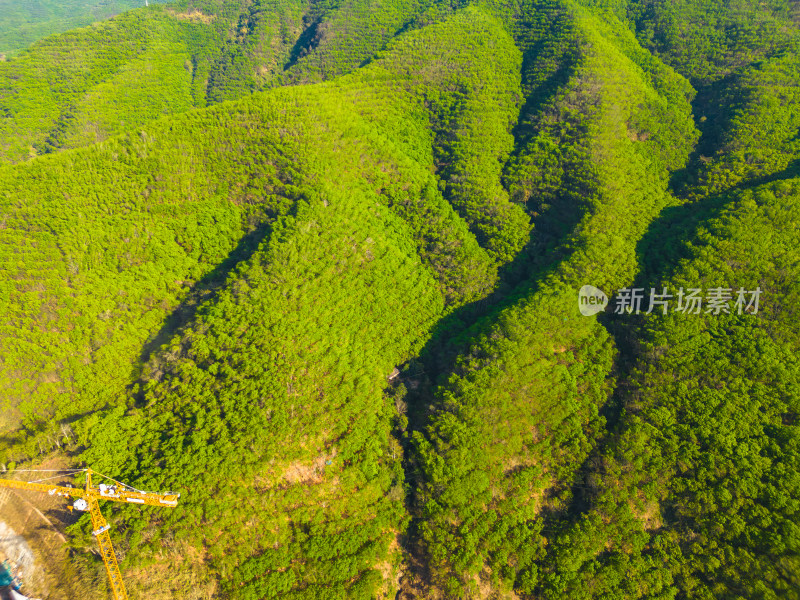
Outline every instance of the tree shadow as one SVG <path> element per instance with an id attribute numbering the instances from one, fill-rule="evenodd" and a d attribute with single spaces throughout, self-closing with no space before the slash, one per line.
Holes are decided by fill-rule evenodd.
<path id="1" fill-rule="evenodd" d="M 551 216 L 546 213 L 533 219 L 533 228 L 523 249 L 498 271 L 498 281 L 493 291 L 485 297 L 461 306 L 436 322 L 427 342 L 417 355 L 402 366 L 400 376 L 392 381 L 395 389 L 402 384 L 406 389 L 407 425 L 396 435 L 403 449 L 402 463 L 407 489 L 405 502 L 410 519 L 408 530 L 400 541 L 407 555 L 405 581 L 397 597 L 403 599 L 417 597 L 431 582 L 431 574 L 420 530 L 424 522 L 420 500 L 418 496 L 421 472 L 413 441 L 414 433 L 424 434 L 440 401 L 436 395 L 436 389 L 452 373 L 458 372 L 458 358 L 467 353 L 477 337 L 489 331 L 503 311 L 538 291 L 541 282 L 546 280 L 572 252 L 563 247 L 563 243 L 572 230 L 554 229 Z"/>
<path id="2" fill-rule="evenodd" d="M 719 80 L 699 88 L 691 103 L 692 113 L 695 117 L 695 125 L 700 132 L 700 138 L 687 159 L 686 166 L 671 173 L 669 187 L 679 197 L 684 196 L 687 190 L 698 183 L 703 169 L 705 159 L 714 155 L 721 148 L 723 134 L 730 129 L 736 103 L 743 101 L 741 97 L 729 97 L 729 93 L 741 79 L 742 73 L 731 73 Z"/>
<path id="3" fill-rule="evenodd" d="M 697 238 L 699 231 L 707 224 L 718 218 L 737 201 L 738 192 L 783 180 L 800 177 L 800 160 L 796 160 L 788 167 L 780 172 L 750 180 L 734 188 L 701 201 L 666 207 L 650 225 L 635 248 L 640 270 L 631 286 L 648 290 L 675 276 L 682 261 L 693 258 L 690 243 Z M 606 311 L 597 318 L 613 339 L 619 353 L 614 373 L 618 383 L 608 403 L 601 408 L 601 415 L 606 419 L 606 435 L 597 442 L 594 450 L 581 467 L 574 491 L 574 501 L 566 514 L 576 516 L 591 508 L 595 495 L 600 491 L 589 484 L 589 478 L 598 473 L 594 463 L 613 446 L 625 427 L 625 407 L 636 387 L 634 380 L 642 356 L 645 318 L 641 315 L 619 315 Z"/>
<path id="4" fill-rule="evenodd" d="M 199 309 L 223 287 L 231 274 L 243 263 L 250 259 L 264 240 L 268 238 L 271 231 L 271 223 L 264 223 L 242 236 L 234 249 L 206 275 L 196 282 L 187 298 L 178 305 L 164 320 L 160 328 L 143 346 L 138 359 L 139 376 L 145 363 L 149 361 L 155 351 L 166 343 L 182 328 L 195 319 Z"/>
<path id="5" fill-rule="evenodd" d="M 291 69 L 304 57 L 311 53 L 320 43 L 322 34 L 319 29 L 323 22 L 322 17 L 319 16 L 309 21 L 293 46 L 287 61 L 283 66 L 283 70 L 287 71 Z M 308 17 L 304 17 L 305 22 Z"/>
<path id="6" fill-rule="evenodd" d="M 438 404 L 436 389 L 448 375 L 457 371 L 459 357 L 467 352 L 476 336 L 488 330 L 502 311 L 525 296 L 536 292 L 541 284 L 569 255 L 562 243 L 573 229 L 558 220 L 558 213 L 544 213 L 535 218 L 533 231 L 523 250 L 509 263 L 503 267 L 495 290 L 484 298 L 458 308 L 437 323 L 428 342 L 414 359 L 404 366 L 400 380 L 408 389 L 408 427 L 403 435 L 404 469 L 409 487 L 407 506 L 412 519 L 405 547 L 414 558 L 419 578 L 428 577 L 420 534 L 422 507 L 418 495 L 421 472 L 411 438 L 417 432 L 424 435 Z M 736 191 L 800 176 L 800 159 L 780 172 L 750 180 L 733 189 L 696 202 L 665 207 L 649 225 L 635 248 L 639 269 L 631 286 L 648 288 L 674 275 L 681 261 L 691 256 L 687 242 L 693 240 L 704 224 L 717 218 L 735 201 Z M 619 433 L 626 400 L 630 395 L 638 359 L 641 355 L 641 318 L 604 313 L 597 318 L 612 338 L 618 350 L 618 359 L 613 374 L 618 383 L 608 401 L 599 410 L 606 425 L 593 450 L 576 472 L 572 487 L 572 500 L 565 509 L 544 517 L 549 527 L 557 528 L 590 508 L 597 491 L 589 477 L 598 473 L 596 462 L 613 443 Z M 710 107 L 735 76 L 704 91 L 695 102 L 696 107 L 703 106 L 706 118 L 701 127 L 701 138 L 686 169 L 671 173 L 670 189 L 685 187 L 700 163 L 700 157 L 715 150 L 730 118 L 728 112 L 717 108 L 713 113 Z M 553 74 L 549 93 L 556 93 L 567 72 Z M 527 141 L 523 128 L 518 125 L 516 156 L 525 150 L 519 146 Z M 523 110 L 538 110 L 545 102 L 528 99 Z M 575 206 L 573 228 L 584 214 Z"/>

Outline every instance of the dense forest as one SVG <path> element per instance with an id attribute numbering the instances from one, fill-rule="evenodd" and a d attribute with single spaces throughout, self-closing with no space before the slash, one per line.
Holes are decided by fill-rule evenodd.
<path id="1" fill-rule="evenodd" d="M 144 489 L 180 491 L 182 501 L 173 512 L 119 505 L 105 507 L 131 599 L 262 599 L 800 599 L 800 169 L 800 3 L 793 0 L 453 0 L 181 0 L 129 10 L 109 20 L 114 2 L 73 10 L 40 0 L 7 11 L 0 2 L 0 117 L 0 466 L 7 474 L 50 461 L 97 470 Z M 88 514 L 66 526 L 66 561 L 95 597 L 110 597 Z M 605 291 L 609 306 L 587 317 L 580 303 L 584 285 Z"/>
<path id="2" fill-rule="evenodd" d="M 43 37 L 56 33 L 60 33 L 117 15 L 131 9 L 149 4 L 149 0 L 26 0 L 22 2 L 11 0 L 0 0 L 0 56 L 5 57 L 15 55 Z M 156 3 L 160 0 L 152 0 Z"/>

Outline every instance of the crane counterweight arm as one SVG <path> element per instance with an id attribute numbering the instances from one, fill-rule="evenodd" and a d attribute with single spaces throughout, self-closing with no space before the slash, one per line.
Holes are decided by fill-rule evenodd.
<path id="1" fill-rule="evenodd" d="M 81 488 L 75 488 L 42 483 L 31 483 L 13 480 L 0 479 L 0 487 L 5 487 L 15 489 L 34 491 L 55 495 L 80 498 L 85 496 L 85 490 Z"/>

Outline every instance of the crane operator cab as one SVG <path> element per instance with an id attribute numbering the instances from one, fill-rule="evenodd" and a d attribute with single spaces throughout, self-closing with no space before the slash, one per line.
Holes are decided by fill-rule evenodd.
<path id="1" fill-rule="evenodd" d="M 117 497 L 117 489 L 116 485 L 99 484 L 98 488 L 101 496 L 112 497 Z"/>

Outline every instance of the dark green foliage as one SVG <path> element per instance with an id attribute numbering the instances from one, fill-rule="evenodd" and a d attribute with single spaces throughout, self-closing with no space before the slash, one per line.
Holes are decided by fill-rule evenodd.
<path id="1" fill-rule="evenodd" d="M 703 85 L 721 78 L 753 62 L 775 55 L 791 43 L 793 25 L 799 21 L 795 2 L 788 0 L 772 0 L 757 3 L 740 0 L 729 1 L 725 0 L 629 0 L 627 10 L 629 18 L 641 43 L 696 84 Z"/>

